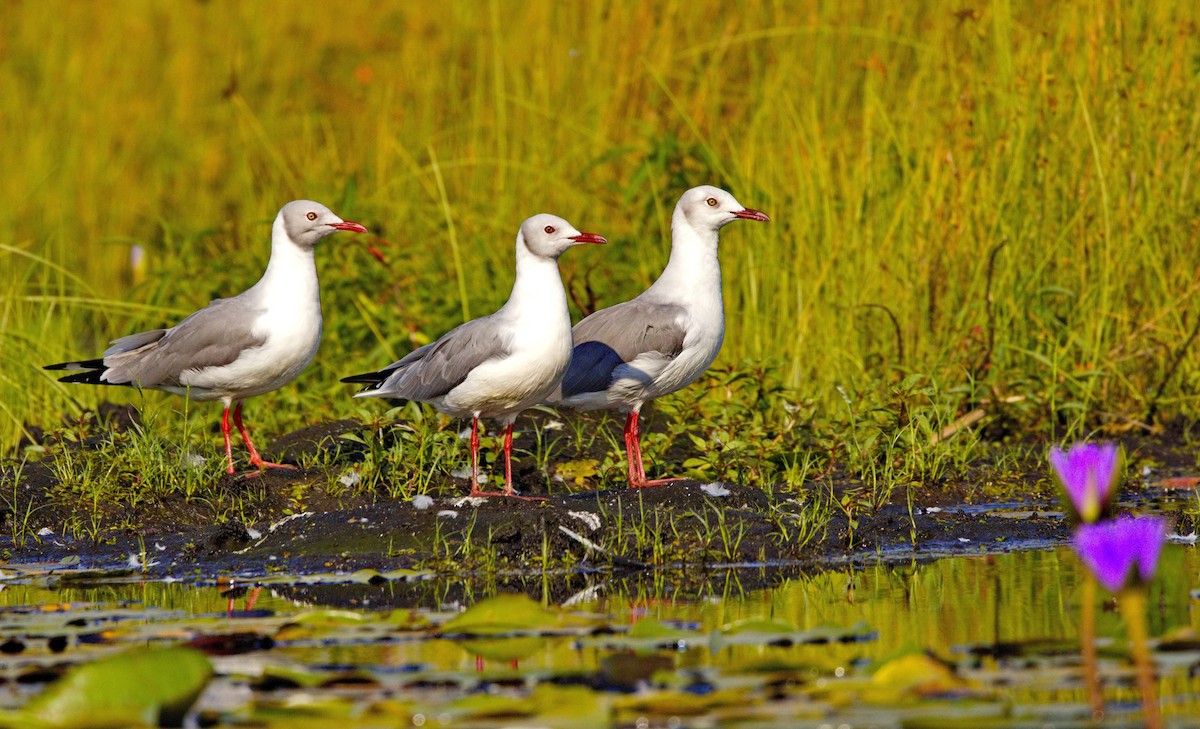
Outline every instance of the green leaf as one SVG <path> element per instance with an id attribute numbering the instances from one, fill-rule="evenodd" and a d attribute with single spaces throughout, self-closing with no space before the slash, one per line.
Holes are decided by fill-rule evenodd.
<path id="1" fill-rule="evenodd" d="M 861 640 L 873 637 L 876 633 L 862 622 L 847 628 L 827 626 L 817 626 L 808 630 L 802 630 L 786 622 L 772 619 L 751 619 L 735 622 L 723 627 L 719 633 L 712 636 L 711 647 L 715 651 L 731 645 L 772 645 L 826 643 Z"/>
<path id="2" fill-rule="evenodd" d="M 507 719 L 528 717 L 536 712 L 537 706 L 531 698 L 481 694 L 473 694 L 437 708 L 428 712 L 439 716 L 443 714 L 452 719 Z"/>
<path id="3" fill-rule="evenodd" d="M 553 640 L 563 641 L 567 638 L 552 639 L 540 636 L 519 636 L 487 639 L 465 640 L 456 641 L 457 645 L 471 655 L 495 661 L 507 662 L 526 658 L 538 652 L 546 650 Z"/>
<path id="4" fill-rule="evenodd" d="M 544 631 L 560 627 L 562 623 L 561 616 L 548 610 L 524 594 L 502 594 L 478 602 L 466 611 L 442 625 L 439 632 L 446 634 L 489 635 Z"/>
<path id="5" fill-rule="evenodd" d="M 535 688 L 531 697 L 537 703 L 537 714 L 541 723 L 561 729 L 569 727 L 589 727 L 603 726 L 611 723 L 607 706 L 608 697 L 586 687 L 578 686 L 558 686 L 540 682 Z"/>
<path id="6" fill-rule="evenodd" d="M 652 618 L 646 618 L 637 622 L 628 633 L 629 637 L 635 639 L 644 639 L 648 638 L 659 639 L 691 639 L 696 637 L 697 633 L 673 626 Z"/>
<path id="7" fill-rule="evenodd" d="M 103 729 L 142 725 L 160 725 L 179 726 L 188 710 L 204 688 L 212 674 L 211 664 L 202 653 L 190 648 L 179 647 L 164 649 L 136 649 L 74 667 L 26 706 L 18 716 L 0 718 L 0 723 L 8 726 Z"/>
<path id="8" fill-rule="evenodd" d="M 863 695 L 869 700 L 889 703 L 897 701 L 905 695 L 927 696 L 957 691 L 966 688 L 966 683 L 954 673 L 950 666 L 940 660 L 921 652 L 913 652 L 888 661 L 877 668 L 871 678 L 874 690 Z"/>
<path id="9" fill-rule="evenodd" d="M 721 632 L 726 635 L 748 634 L 750 633 L 768 635 L 790 634 L 798 631 L 794 625 L 781 621 L 769 619 L 756 619 L 752 618 L 731 623 L 721 628 Z"/>
<path id="10" fill-rule="evenodd" d="M 360 624 L 366 621 L 366 616 L 352 611 L 344 610 L 330 609 L 326 610 L 318 610 L 302 613 L 294 617 L 293 622 L 315 626 L 326 626 Z"/>

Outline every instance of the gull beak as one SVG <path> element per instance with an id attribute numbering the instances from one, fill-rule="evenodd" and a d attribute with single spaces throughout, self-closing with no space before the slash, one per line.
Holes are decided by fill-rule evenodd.
<path id="1" fill-rule="evenodd" d="M 760 211 L 752 209 L 744 209 L 733 213 L 736 218 L 765 222 L 769 222 L 770 218 L 764 213 Z"/>
<path id="2" fill-rule="evenodd" d="M 603 237 L 597 234 L 591 233 L 581 233 L 578 235 L 570 237 L 570 240 L 580 243 L 601 244 L 606 244 L 607 240 Z"/>
<path id="3" fill-rule="evenodd" d="M 365 227 L 358 223 L 350 221 L 343 221 L 336 223 L 330 223 L 329 225 L 334 228 L 341 231 L 347 231 L 359 233 L 365 233 L 368 231 Z"/>

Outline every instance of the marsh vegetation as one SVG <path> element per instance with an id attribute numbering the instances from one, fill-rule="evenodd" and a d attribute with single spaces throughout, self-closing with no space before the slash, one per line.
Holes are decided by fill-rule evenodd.
<path id="1" fill-rule="evenodd" d="M 1044 459 L 1049 445 L 1102 437 L 1123 443 L 1124 510 L 1164 511 L 1185 538 L 1198 516 L 1194 486 L 1200 406 L 1200 194 L 1196 182 L 1200 128 L 1200 11 L 1190 3 L 985 3 L 883 7 L 875 3 L 696 5 L 549 2 L 265 4 L 128 0 L 117 12 L 98 4 L 11 3 L 0 6 L 0 167 L 0 440 L 5 619 L 62 603 L 67 624 L 5 622 L 2 650 L 21 647 L 4 699 L 11 708 L 89 651 L 103 621 L 143 626 L 104 637 L 103 650 L 173 632 L 178 611 L 211 625 L 227 599 L 204 585 L 230 573 L 263 589 L 262 604 L 229 624 L 258 643 L 227 643 L 257 665 L 217 661 L 216 693 L 197 704 L 207 721 L 295 721 L 312 685 L 329 716 L 394 724 L 436 711 L 473 726 L 552 715 L 566 694 L 613 721 L 774 721 L 819 715 L 867 724 L 892 715 L 923 722 L 925 699 L 969 698 L 980 716 L 1043 723 L 1085 699 L 1073 677 L 1079 579 L 1060 551 L 1038 551 L 1068 538 Z M 561 262 L 574 319 L 642 292 L 666 262 L 671 206 L 685 188 L 714 183 L 772 217 L 721 242 L 727 329 L 720 359 L 699 383 L 654 403 L 643 426 L 647 471 L 693 479 L 655 494 L 625 493 L 620 420 L 537 408 L 517 422 L 518 489 L 550 498 L 546 505 L 454 504 L 467 489 L 464 424 L 412 403 L 388 409 L 353 399 L 338 378 L 397 358 L 504 301 L 512 285 L 512 230 L 533 212 L 555 212 L 612 242 Z M 300 468 L 250 479 L 225 475 L 217 407 L 145 391 L 64 386 L 40 366 L 104 348 L 107 338 L 170 324 L 214 298 L 245 290 L 263 269 L 274 211 L 296 197 L 319 200 L 372 231 L 317 250 L 326 326 L 320 352 L 296 383 L 246 406 L 264 455 Z M 500 591 L 533 594 L 547 609 L 593 587 L 595 573 L 607 587 L 562 610 L 579 625 L 551 639 L 528 625 L 500 641 L 534 639 L 533 673 L 507 669 L 508 651 L 473 674 L 476 650 L 436 636 L 451 612 Z M 1195 710 L 1194 548 L 1171 546 L 1150 597 L 1165 713 L 1181 725 Z M 622 624 L 650 613 L 664 633 L 704 644 L 681 652 L 652 643 L 636 698 L 605 683 L 634 649 Z M 1120 625 L 1102 610 L 1103 674 L 1118 714 L 1131 699 Z M 938 661 L 891 664 L 930 683 L 866 687 L 906 645 L 933 651 Z M 809 649 L 800 638 L 825 622 L 856 637 L 860 620 L 874 639 Z M 497 479 L 495 433 L 485 436 L 483 470 Z M 970 551 L 987 555 L 925 565 L 911 560 Z M 188 571 L 188 588 L 156 582 Z M 773 575 L 739 592 L 747 573 Z"/>
<path id="2" fill-rule="evenodd" d="M 37 368 L 76 351 L 99 351 L 110 334 L 163 325 L 216 296 L 242 290 L 265 259 L 268 222 L 282 201 L 307 195 L 369 223 L 376 238 L 327 246 L 319 252 L 327 333 L 317 360 L 297 384 L 249 407 L 266 441 L 315 423 L 346 418 L 401 426 L 399 468 L 367 480 L 394 493 L 440 487 L 465 458 L 452 437 L 461 425 L 412 408 L 387 414 L 351 400 L 337 378 L 368 362 L 390 361 L 469 316 L 494 309 L 511 286 L 511 230 L 535 209 L 552 209 L 605 233 L 614 243 L 562 264 L 578 315 L 643 290 L 665 260 L 670 206 L 681 190 L 702 181 L 723 185 L 776 221 L 740 231 L 723 249 L 729 330 L 715 377 L 662 402 L 648 456 L 693 477 L 801 487 L 833 466 L 869 483 L 935 482 L 1007 446 L 1081 437 L 1097 430 L 1167 431 L 1188 443 L 1197 411 L 1195 185 L 1196 34 L 1186 4 L 1111 9 L 995 3 L 953 12 L 933 5 L 908 14 L 847 5 L 791 12 L 756 4 L 735 15 L 646 7 L 578 8 L 494 2 L 485 6 L 296 8 L 287 13 L 201 3 L 115 14 L 83 7 L 62 25 L 52 4 L 6 7 L 5 93 L 11 107 L 3 181 L 3 346 L 11 364 L 0 379 L 0 436 L 19 460 L 76 459 L 59 446 L 102 400 L 120 397 L 143 411 L 137 472 L 165 474 L 186 454 L 212 455 L 214 414 L 156 394 L 96 392 L 60 385 Z M 589 420 L 578 436 L 544 432 L 525 442 L 545 482 L 559 465 L 592 456 L 578 441 L 609 437 Z M 217 480 L 180 474 L 170 480 L 186 493 L 210 490 Z M 592 487 L 617 483 L 609 453 L 586 480 Z M 122 469 L 71 462 L 62 471 L 97 470 L 110 485 Z"/>

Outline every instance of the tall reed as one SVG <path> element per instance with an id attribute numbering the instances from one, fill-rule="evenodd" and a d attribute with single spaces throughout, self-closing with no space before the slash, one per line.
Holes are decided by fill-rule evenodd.
<path id="1" fill-rule="evenodd" d="M 1200 358 L 1184 347 L 1200 316 L 1196 170 L 1200 115 L 1198 10 L 1192 3 L 1042 3 L 1001 0 L 961 8 L 853 3 L 682 3 L 561 3 L 551 2 L 294 4 L 128 0 L 117 5 L 12 3 L 0 6 L 0 134 L 0 284 L 0 345 L 8 356 L 0 378 L 0 442 L 15 443 L 25 424 L 49 424 L 114 392 L 60 387 L 37 366 L 103 348 L 105 338 L 152 326 L 253 283 L 265 261 L 270 218 L 290 198 L 311 197 L 371 226 L 387 265 L 356 242 L 335 242 L 319 250 L 328 336 L 314 368 L 265 412 L 264 430 L 294 428 L 316 417 L 360 412 L 335 377 L 390 358 L 503 300 L 511 283 L 514 228 L 530 213 L 553 210 L 616 244 L 563 262 L 578 301 L 591 308 L 628 298 L 650 282 L 665 261 L 671 205 L 685 187 L 711 181 L 773 216 L 773 225 L 727 231 L 723 241 L 729 329 L 721 362 L 768 361 L 833 417 L 842 390 L 877 404 L 902 374 L 924 374 L 970 407 L 1015 403 L 1024 423 L 1059 438 L 1103 423 L 1125 428 L 1158 417 L 1200 414 Z M 147 250 L 146 280 L 136 284 L 129 253 L 136 243 Z"/>

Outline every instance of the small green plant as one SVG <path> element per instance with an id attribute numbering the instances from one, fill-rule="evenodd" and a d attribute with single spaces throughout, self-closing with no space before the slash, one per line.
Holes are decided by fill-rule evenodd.
<path id="1" fill-rule="evenodd" d="M 13 468 L 10 476 L 12 489 L 9 504 L 10 535 L 14 544 L 18 547 L 23 547 L 29 538 L 34 536 L 35 531 L 31 525 L 32 517 L 41 509 L 46 508 L 47 504 L 41 503 L 29 493 L 23 493 L 22 479 L 27 463 L 26 459 L 22 458 Z"/>

